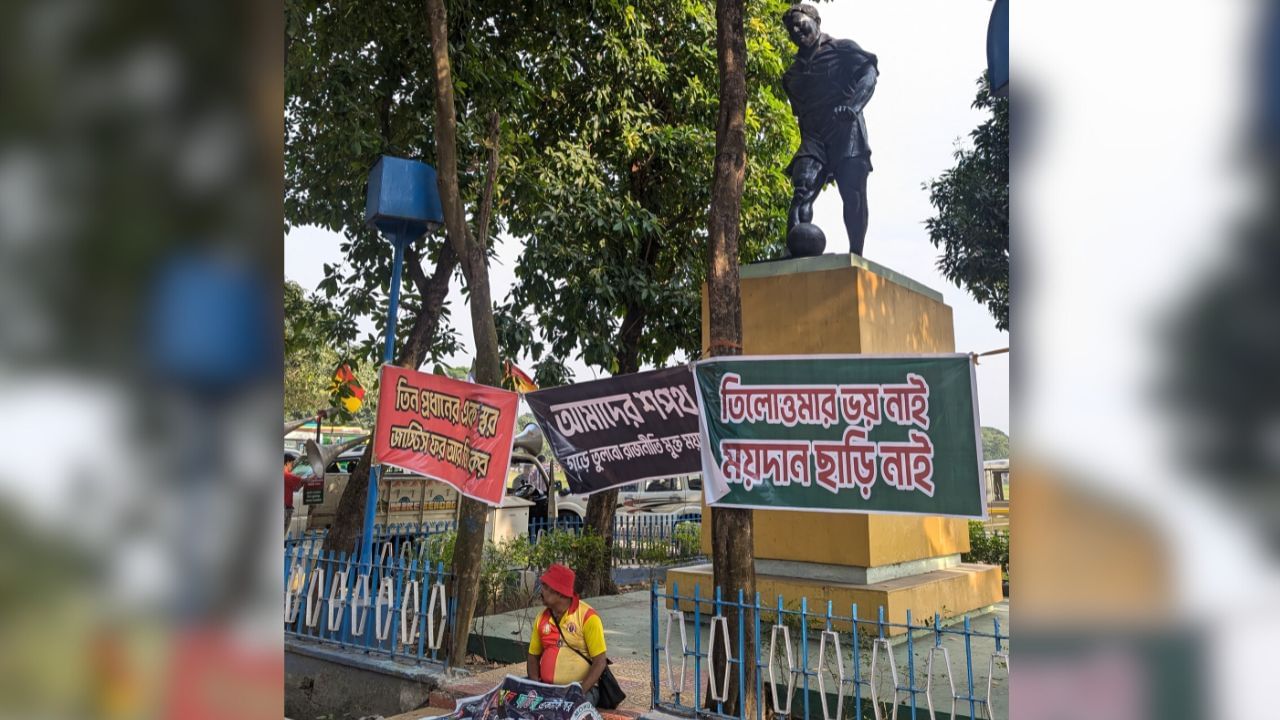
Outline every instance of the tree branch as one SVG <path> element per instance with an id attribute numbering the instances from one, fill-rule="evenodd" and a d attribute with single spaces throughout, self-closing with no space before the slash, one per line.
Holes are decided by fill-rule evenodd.
<path id="1" fill-rule="evenodd" d="M 434 74 L 436 117 L 434 132 L 438 165 L 438 182 L 448 239 L 462 262 L 464 274 L 470 286 L 476 269 L 471 265 L 471 240 L 461 199 L 458 180 L 457 126 L 451 66 L 448 50 L 448 33 L 446 12 L 442 0 L 427 0 Z"/>
<path id="2" fill-rule="evenodd" d="M 447 16 L 443 0 L 427 0 L 432 55 L 436 86 L 436 110 L 435 137 L 437 146 L 438 180 L 449 241 L 462 262 L 467 279 L 475 349 L 475 379 L 478 384 L 496 386 L 500 383 L 498 347 L 487 269 L 487 257 L 482 244 L 474 240 L 467 225 L 458 182 L 457 127 L 448 44 Z M 456 600 L 454 624 L 450 631 L 450 661 L 459 667 L 465 660 L 470 632 L 479 593 L 480 573 L 488 508 L 478 501 L 463 495 L 459 501 L 458 527 L 452 562 L 453 579 L 451 593 Z M 491 148 L 491 158 L 496 156 L 496 141 Z"/>
<path id="3" fill-rule="evenodd" d="M 439 327 L 444 300 L 448 293 L 449 283 L 453 270 L 457 267 L 458 259 L 451 246 L 447 242 L 442 246 L 433 275 L 429 279 L 421 267 L 419 248 L 415 245 L 410 247 L 411 256 L 406 259 L 406 270 L 422 298 L 422 306 L 416 318 L 407 343 L 402 347 L 395 363 L 403 367 L 418 368 L 426 358 L 431 340 Z"/>
<path id="4" fill-rule="evenodd" d="M 498 163 L 500 135 L 499 114 L 495 111 L 490 114 L 487 144 L 489 150 L 486 174 L 481 200 L 476 219 L 476 233 L 475 238 L 482 251 L 486 249 L 490 223 L 492 218 Z"/>

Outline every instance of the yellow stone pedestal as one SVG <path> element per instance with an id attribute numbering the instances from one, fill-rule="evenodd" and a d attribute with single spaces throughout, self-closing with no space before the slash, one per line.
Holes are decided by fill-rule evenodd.
<path id="1" fill-rule="evenodd" d="M 961 563 L 958 555 L 969 550 L 966 520 L 954 518 L 755 510 L 753 515 L 758 588 L 765 604 L 773 605 L 780 594 L 789 607 L 797 607 L 801 596 L 822 611 L 832 599 L 836 614 L 848 615 L 851 603 L 858 603 L 860 618 L 873 618 L 883 605 L 888 621 L 904 622 L 908 607 L 916 618 L 927 619 L 936 611 L 950 617 L 990 606 L 1002 598 L 999 567 Z M 826 255 L 740 267 L 744 355 L 790 355 L 868 353 L 887 354 L 955 352 L 951 307 L 945 305 L 939 292 L 855 255 Z M 696 584 L 703 597 L 714 597 L 710 564 L 668 572 L 668 584 L 678 582 L 681 595 L 691 595 Z M 711 556 L 711 512 L 703 511 L 703 551 Z M 705 354 L 708 347 L 709 311 L 704 288 L 702 345 Z"/>

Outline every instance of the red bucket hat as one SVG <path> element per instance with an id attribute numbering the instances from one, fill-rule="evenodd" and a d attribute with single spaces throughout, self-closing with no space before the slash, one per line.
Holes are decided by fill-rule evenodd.
<path id="1" fill-rule="evenodd" d="M 543 585 L 560 594 L 572 598 L 577 596 L 574 591 L 575 581 L 575 572 L 566 566 L 561 564 L 551 564 L 539 579 Z"/>

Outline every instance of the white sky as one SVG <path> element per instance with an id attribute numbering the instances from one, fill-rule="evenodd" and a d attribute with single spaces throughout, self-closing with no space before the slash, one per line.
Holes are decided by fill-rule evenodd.
<path id="1" fill-rule="evenodd" d="M 941 291 L 954 312 L 957 352 L 980 352 L 1009 346 L 1009 334 L 997 331 L 987 310 L 942 277 L 934 268 L 939 251 L 929 243 L 923 223 L 933 212 L 922 184 L 952 166 L 955 144 L 981 122 L 982 115 L 970 108 L 976 89 L 975 82 L 985 67 L 985 38 L 991 3 L 987 0 L 881 0 L 821 5 L 822 30 L 835 37 L 851 38 L 878 56 L 880 73 L 877 90 L 865 113 L 876 168 L 869 179 L 870 227 L 865 247 L 866 257 Z M 290 231 L 285 237 L 285 276 L 313 290 L 322 278 L 322 264 L 342 262 L 338 235 L 307 226 Z M 1009 355 L 984 358 L 978 368 L 977 383 L 982 424 L 1009 430 Z M 827 232 L 827 253 L 848 252 L 838 193 L 832 186 L 815 204 L 815 222 Z M 497 260 L 490 268 L 494 300 L 503 300 L 514 281 L 513 268 L 522 243 L 507 237 L 499 239 Z M 470 323 L 456 278 L 448 298 L 465 351 L 448 361 L 455 365 L 470 365 L 473 346 Z M 598 374 L 575 358 L 568 364 L 578 380 L 597 378 Z M 528 363 L 528 356 L 516 359 Z"/>

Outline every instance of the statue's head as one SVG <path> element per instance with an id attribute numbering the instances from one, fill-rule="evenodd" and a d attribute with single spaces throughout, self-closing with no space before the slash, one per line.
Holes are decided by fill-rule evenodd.
<path id="1" fill-rule="evenodd" d="M 820 37 L 820 25 L 821 21 L 817 8 L 809 3 L 800 3 L 791 6 L 782 16 L 782 22 L 793 43 L 802 48 L 816 45 Z"/>

